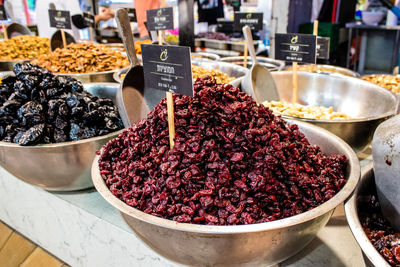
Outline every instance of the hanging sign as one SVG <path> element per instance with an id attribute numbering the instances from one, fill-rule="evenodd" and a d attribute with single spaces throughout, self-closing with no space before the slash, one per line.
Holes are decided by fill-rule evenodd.
<path id="1" fill-rule="evenodd" d="M 188 47 L 158 45 L 142 44 L 142 56 L 144 73 L 145 87 L 170 92 L 176 94 L 185 95 L 193 97 L 193 87 L 190 48 Z"/>
<path id="2" fill-rule="evenodd" d="M 51 27 L 59 29 L 71 29 L 71 22 L 70 13 L 69 11 L 57 10 L 50 9 L 48 10 L 49 14 L 50 26 Z"/>
<path id="3" fill-rule="evenodd" d="M 247 25 L 248 26 L 250 27 L 252 31 L 258 31 L 263 29 L 263 13 L 257 13 L 239 12 L 235 12 L 234 17 L 234 30 L 238 32 L 241 32 L 243 27 Z"/>
<path id="4" fill-rule="evenodd" d="M 173 18 L 173 8 L 171 7 L 167 7 L 169 8 L 164 8 L 148 10 L 146 11 L 147 19 L 147 29 L 150 31 L 156 31 L 174 29 Z"/>
<path id="5" fill-rule="evenodd" d="M 287 34 L 275 34 L 275 59 L 282 60 L 289 62 L 309 63 L 316 64 L 316 36 L 309 34 L 296 34 L 291 33 Z"/>

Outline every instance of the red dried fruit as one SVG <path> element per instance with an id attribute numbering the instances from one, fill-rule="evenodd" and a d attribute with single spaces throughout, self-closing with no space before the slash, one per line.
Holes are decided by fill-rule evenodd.
<path id="1" fill-rule="evenodd" d="M 295 215 L 316 207 L 335 195 L 345 184 L 346 157 L 342 155 L 325 156 L 317 146 L 310 145 L 308 141 L 295 125 L 289 125 L 280 117 L 274 116 L 269 109 L 257 104 L 252 98 L 231 85 L 216 84 L 214 80 L 208 78 L 197 80 L 194 85 L 195 97 L 174 95 L 176 137 L 174 149 L 168 150 L 168 129 L 166 103 L 165 98 L 149 113 L 147 118 L 137 123 L 104 146 L 99 161 L 100 170 L 107 185 L 118 198 L 135 208 L 154 215 L 180 222 L 215 225 L 228 225 L 262 223 Z"/>

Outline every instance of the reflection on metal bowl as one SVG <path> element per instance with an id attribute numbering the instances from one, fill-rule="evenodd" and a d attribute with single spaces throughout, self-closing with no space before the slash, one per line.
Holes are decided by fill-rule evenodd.
<path id="1" fill-rule="evenodd" d="M 366 266 L 370 267 L 374 266 L 379 267 L 388 267 L 390 266 L 384 258 L 380 254 L 375 248 L 365 233 L 358 216 L 359 199 L 363 196 L 371 194 L 376 188 L 374 178 L 373 165 L 372 163 L 364 168 L 360 182 L 357 187 L 353 195 L 350 199 L 346 201 L 345 206 L 345 212 L 347 220 L 354 237 L 358 243 L 362 250 Z"/>
<path id="2" fill-rule="evenodd" d="M 92 177 L 94 185 L 103 198 L 120 211 L 127 223 L 144 242 L 163 256 L 183 264 L 198 266 L 242 266 L 246 264 L 268 266 L 282 261 L 301 251 L 316 235 L 320 229 L 326 225 L 336 207 L 344 201 L 353 191 L 356 186 L 360 176 L 360 169 L 358 160 L 353 150 L 339 138 L 325 130 L 307 123 L 290 121 L 288 122 L 298 124 L 300 129 L 309 140 L 311 144 L 319 145 L 326 155 L 341 153 L 346 155 L 348 159 L 348 167 L 346 173 L 347 183 L 334 197 L 316 208 L 295 216 L 271 222 L 247 225 L 229 226 L 213 226 L 179 223 L 147 214 L 129 206 L 113 195 L 105 184 L 99 172 L 97 156 L 93 162 L 92 169 Z"/>
<path id="3" fill-rule="evenodd" d="M 330 120 L 310 119 L 285 116 L 282 117 L 308 122 L 326 129 L 343 139 L 346 142 L 358 153 L 365 149 L 371 141 L 376 128 L 380 123 L 394 115 L 396 111 L 396 95 L 381 87 L 359 79 L 343 76 L 335 76 L 304 72 L 298 72 L 298 103 L 305 105 L 332 107 L 334 111 L 344 113 L 354 118 L 347 120 Z M 292 102 L 292 72 L 286 71 L 271 73 L 278 89 L 281 101 Z M 236 82 L 231 84 L 237 86 L 241 84 Z"/>
<path id="4" fill-rule="evenodd" d="M 28 62 L 32 60 L 19 60 L 5 61 L 1 61 L 0 59 L 0 72 L 8 71 L 12 71 L 15 64 L 19 63 Z"/>
<path id="5" fill-rule="evenodd" d="M 90 168 L 96 152 L 109 140 L 117 136 L 122 131 L 118 131 L 107 135 L 77 141 L 31 146 L 21 146 L 17 144 L 4 142 L 0 142 L 0 165 L 14 176 L 30 184 L 38 186 L 47 190 L 58 191 L 67 191 L 85 189 L 93 186 L 90 176 Z M 119 86 L 115 83 L 104 83 L 102 84 L 84 84 L 85 89 L 95 95 L 110 98 L 115 102 L 115 96 Z"/>
<path id="6" fill-rule="evenodd" d="M 319 64 L 315 65 L 309 64 L 305 64 L 303 65 L 299 65 L 298 67 L 298 71 L 302 71 L 318 73 L 322 74 L 335 75 L 341 75 L 358 78 L 360 77 L 360 74 L 356 72 L 350 70 L 346 68 L 331 65 Z M 291 71 L 292 67 L 291 66 L 284 69 L 290 71 Z"/>
<path id="7" fill-rule="evenodd" d="M 55 75 L 62 76 L 66 76 L 74 78 L 82 82 L 83 83 L 94 83 L 111 82 L 115 82 L 113 77 L 114 73 L 117 73 L 121 70 L 117 69 L 119 70 L 113 70 L 101 72 L 93 73 L 70 73 L 72 74 L 66 73 L 54 73 Z"/>
<path id="8" fill-rule="evenodd" d="M 283 69 L 285 65 L 284 61 L 277 60 L 265 57 L 257 57 L 257 59 L 261 65 L 262 65 L 268 68 L 268 70 L 273 71 L 279 71 Z M 244 64 L 244 57 L 242 56 L 239 56 L 235 57 L 229 57 L 221 58 L 220 61 L 235 64 L 241 66 L 245 65 Z M 252 66 L 252 61 L 251 57 L 247 57 L 247 67 L 249 70 Z"/>

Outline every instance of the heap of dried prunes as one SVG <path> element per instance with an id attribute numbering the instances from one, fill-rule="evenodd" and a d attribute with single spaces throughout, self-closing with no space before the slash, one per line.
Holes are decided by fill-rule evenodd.
<path id="1" fill-rule="evenodd" d="M 0 140 L 17 143 L 21 145 L 28 145 L 54 143 L 79 140 L 107 134 L 123 128 L 122 121 L 111 99 L 97 97 L 83 90 L 82 84 L 75 79 L 68 77 L 56 76 L 46 69 L 27 63 L 14 65 L 14 76 L 10 76 L 4 79 L 0 85 Z"/>

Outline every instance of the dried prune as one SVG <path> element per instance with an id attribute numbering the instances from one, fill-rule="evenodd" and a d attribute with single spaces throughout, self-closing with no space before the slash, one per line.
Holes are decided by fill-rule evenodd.
<path id="1" fill-rule="evenodd" d="M 106 134 L 119 129 L 123 128 L 122 122 L 113 103 L 110 99 L 100 98 L 84 91 L 81 83 L 70 77 L 55 76 L 47 70 L 28 63 L 14 65 L 14 76 L 10 76 L 4 79 L 0 86 L 0 141 L 13 142 L 23 145 L 31 145 L 42 143 L 63 142 L 73 140 L 78 140 Z"/>
<path id="2" fill-rule="evenodd" d="M 218 84 L 210 78 L 198 79 L 194 85 L 195 93 L 194 97 L 174 95 L 175 121 L 175 147 L 169 150 L 169 143 L 166 99 L 162 100 L 146 117 L 103 146 L 98 166 L 106 184 L 114 195 L 129 205 L 149 214 L 179 222 L 215 225 L 228 225 L 261 223 L 289 217 L 312 209 L 333 197 L 346 183 L 345 171 L 347 166 L 345 155 L 335 155 L 325 156 L 319 147 L 311 145 L 296 125 L 289 125 L 280 116 L 274 116 L 269 109 L 256 103 L 252 98 L 231 85 Z"/>

